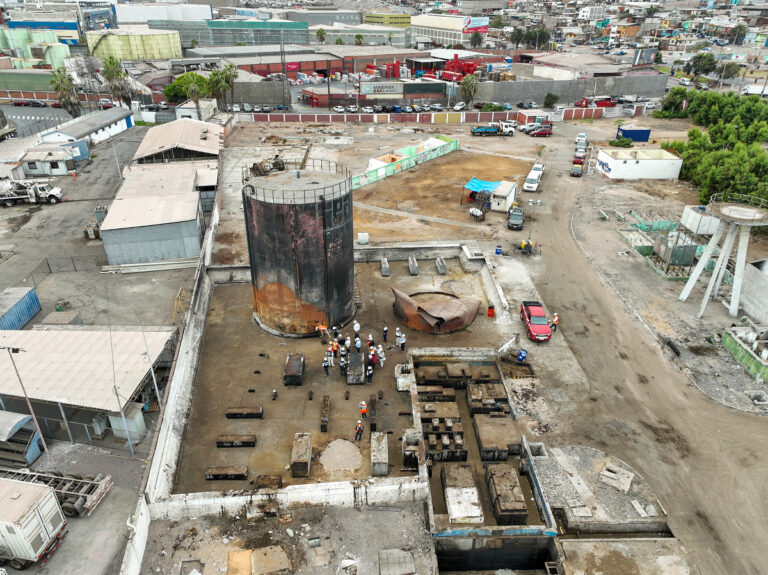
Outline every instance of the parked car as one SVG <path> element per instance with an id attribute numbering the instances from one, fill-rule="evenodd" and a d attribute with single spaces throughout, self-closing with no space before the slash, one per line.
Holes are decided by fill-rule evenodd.
<path id="1" fill-rule="evenodd" d="M 513 107 L 512 106 L 510 103 L 504 103 L 503 106 L 505 110 L 512 110 Z"/>
<path id="2" fill-rule="evenodd" d="M 530 132 L 530 135 L 534 137 L 550 137 L 552 134 L 552 129 L 549 127 L 542 127 Z"/>
<path id="3" fill-rule="evenodd" d="M 262 111 L 262 106 L 258 105 L 253 105 L 252 107 L 252 111 L 255 113 L 261 113 Z"/>
<path id="4" fill-rule="evenodd" d="M 114 107 L 114 105 L 112 101 L 108 99 L 103 98 L 98 101 L 98 107 L 103 110 L 109 109 Z"/>
<path id="5" fill-rule="evenodd" d="M 455 104 L 453 108 L 454 111 L 462 111 L 466 109 L 466 103 L 464 102 L 460 102 L 456 104 Z"/>
<path id="6" fill-rule="evenodd" d="M 401 113 L 402 111 L 402 109 L 400 105 L 393 105 L 391 106 L 392 110 L 391 109 L 392 113 Z"/>
<path id="7" fill-rule="evenodd" d="M 582 141 L 586 142 L 587 138 L 587 134 L 584 132 L 579 132 L 575 138 L 574 142 L 577 144 L 581 141 Z"/>
<path id="8" fill-rule="evenodd" d="M 244 112 L 252 112 L 252 108 L 250 104 L 248 103 L 243 103 L 242 107 Z"/>
<path id="9" fill-rule="evenodd" d="M 704 91 L 709 90 L 709 85 L 703 82 L 700 82 L 696 84 L 696 89 Z M 32 105 L 31 103 L 30 101 L 30 105 Z"/>
<path id="10" fill-rule="evenodd" d="M 14 100 L 12 103 L 13 106 L 28 106 L 29 104 L 30 103 L 26 100 Z"/>
<path id="11" fill-rule="evenodd" d="M 390 113 L 394 112 L 394 106 L 390 105 L 383 105 L 382 108 L 384 113 Z"/>
<path id="12" fill-rule="evenodd" d="M 158 104 L 161 107 L 159 108 L 163 110 L 167 110 L 169 109 L 169 105 L 168 102 L 164 101 L 162 101 Z"/>
<path id="13" fill-rule="evenodd" d="M 647 110 L 657 109 L 657 104 L 653 102 L 649 102 L 645 104 L 646 111 Z"/>
<path id="14" fill-rule="evenodd" d="M 679 84 L 683 86 L 691 86 L 692 84 L 691 80 L 683 77 L 679 79 Z"/>
<path id="15" fill-rule="evenodd" d="M 283 111 L 291 109 L 290 108 L 290 104 L 282 105 L 284 104 L 278 104 L 277 106 L 276 104 L 274 108 L 276 111 L 281 110 Z"/>
<path id="16" fill-rule="evenodd" d="M 583 169 L 583 165 L 574 163 L 571 168 L 570 172 L 570 176 L 573 177 L 581 177 L 582 175 Z"/>
<path id="17" fill-rule="evenodd" d="M 50 103 L 51 108 L 63 108 L 62 103 L 58 101 L 54 101 Z"/>
<path id="18" fill-rule="evenodd" d="M 265 113 L 269 113 L 273 111 L 272 107 L 268 105 L 263 105 L 262 108 L 262 112 Z"/>
<path id="19" fill-rule="evenodd" d="M 650 98 L 649 97 L 641 96 L 636 99 L 636 102 L 642 103 L 646 102 L 650 102 Z"/>
<path id="20" fill-rule="evenodd" d="M 444 109 L 441 103 L 435 103 L 430 106 L 430 107 L 432 111 L 440 112 Z"/>
<path id="21" fill-rule="evenodd" d="M 538 108 L 537 104 L 534 102 L 519 102 L 516 106 L 520 109 L 534 109 Z"/>
<path id="22" fill-rule="evenodd" d="M 476 109 L 482 109 L 486 104 L 487 103 L 481 102 L 477 102 L 472 106 Z"/>
<path id="23" fill-rule="evenodd" d="M 421 105 L 414 105 L 413 104 L 412 109 L 414 113 L 419 113 L 425 111 L 429 111 L 429 106 L 425 106 L 423 109 Z"/>
<path id="24" fill-rule="evenodd" d="M 333 112 L 338 113 L 343 113 L 345 112 L 345 108 L 342 106 L 334 106 L 332 109 Z"/>
<path id="25" fill-rule="evenodd" d="M 520 316 L 526 327 L 529 339 L 541 342 L 550 340 L 552 336 L 551 329 L 548 322 L 546 314 L 540 302 L 536 301 L 522 301 L 520 308 Z"/>
<path id="26" fill-rule="evenodd" d="M 239 104 L 234 104 L 232 107 L 232 111 L 236 113 L 237 113 L 241 112 L 241 108 Z"/>
<path id="27" fill-rule="evenodd" d="M 356 105 L 349 105 L 346 107 L 346 111 L 349 113 L 357 113 L 358 111 L 358 109 Z"/>
<path id="28" fill-rule="evenodd" d="M 509 229 L 516 230 L 522 230 L 524 225 L 524 213 L 522 208 L 518 207 L 514 207 L 509 211 L 507 224 Z"/>
<path id="29" fill-rule="evenodd" d="M 379 105 L 374 105 L 373 108 L 373 112 L 376 113 L 381 113 L 384 111 L 383 106 Z"/>
<path id="30" fill-rule="evenodd" d="M 39 100 L 29 100 L 28 103 L 30 107 L 47 107 L 47 103 L 45 101 Z"/>
<path id="31" fill-rule="evenodd" d="M 413 113 L 414 111 L 412 107 L 410 106 L 403 106 L 401 110 L 404 113 Z"/>
<path id="32" fill-rule="evenodd" d="M 141 109 L 147 111 L 155 111 L 155 112 L 160 110 L 160 106 L 157 104 L 152 103 L 141 106 Z"/>

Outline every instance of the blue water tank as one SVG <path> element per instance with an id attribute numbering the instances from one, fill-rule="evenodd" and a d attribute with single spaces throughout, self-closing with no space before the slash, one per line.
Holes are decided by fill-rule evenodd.
<path id="1" fill-rule="evenodd" d="M 517 361 L 521 363 L 524 362 L 527 357 L 527 352 L 525 349 L 521 349 L 519 352 L 517 357 Z"/>

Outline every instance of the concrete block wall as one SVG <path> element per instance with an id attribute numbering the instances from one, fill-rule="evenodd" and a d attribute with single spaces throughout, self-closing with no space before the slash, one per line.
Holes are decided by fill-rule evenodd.
<path id="1" fill-rule="evenodd" d="M 134 527 L 129 534 L 124 555 L 123 562 L 121 566 L 120 575 L 131 575 L 140 573 L 151 520 L 149 508 L 144 498 L 140 496 L 137 506 L 135 514 L 129 521 Z"/>
<path id="2" fill-rule="evenodd" d="M 753 376 L 768 379 L 768 362 L 763 361 L 739 339 L 734 329 L 729 329 L 724 331 L 721 339 L 722 344 L 730 351 L 734 358 L 746 368 Z"/>
<path id="3" fill-rule="evenodd" d="M 768 273 L 762 270 L 768 266 L 765 261 L 749 262 L 745 268 L 743 283 L 740 302 L 744 312 L 760 325 L 768 325 L 768 298 L 765 297 L 768 292 Z"/>
<path id="4" fill-rule="evenodd" d="M 288 85 L 285 85 L 284 100 L 283 99 L 283 82 L 262 81 L 258 82 L 250 81 L 235 81 L 234 87 L 233 98 L 235 104 L 248 103 L 252 105 L 275 105 L 284 103 L 289 104 L 291 101 L 290 89 Z M 231 100 L 229 92 L 226 96 L 227 103 Z"/>
<path id="5" fill-rule="evenodd" d="M 560 104 L 574 103 L 584 97 L 607 95 L 617 95 L 628 94 L 651 97 L 663 97 L 668 76 L 661 74 L 651 74 L 649 75 L 591 78 L 579 80 L 528 80 L 512 82 L 481 82 L 474 101 L 485 101 L 508 102 L 514 105 L 521 101 L 535 101 L 541 106 L 547 92 L 558 95 Z"/>

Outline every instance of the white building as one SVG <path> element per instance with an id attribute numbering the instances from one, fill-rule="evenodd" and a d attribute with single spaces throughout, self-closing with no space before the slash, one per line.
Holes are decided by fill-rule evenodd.
<path id="1" fill-rule="evenodd" d="M 611 179 L 624 179 L 628 180 L 641 179 L 678 179 L 682 164 L 682 159 L 662 149 L 652 150 L 637 150 L 621 148 L 615 149 L 600 149 L 598 154 L 596 167 L 599 172 Z"/>
<path id="2" fill-rule="evenodd" d="M 41 143 L 28 151 L 22 159 L 23 165 L 23 170 L 26 175 L 33 178 L 37 177 L 65 175 L 75 172 L 76 148 L 61 145 L 54 143 Z"/>
<path id="3" fill-rule="evenodd" d="M 480 33 L 484 47 L 487 37 L 488 17 L 472 18 L 454 15 L 426 15 L 414 15 L 411 20 L 411 36 L 416 42 L 420 37 L 429 38 L 432 43 L 447 46 L 452 46 L 460 43 L 469 49 L 472 33 L 476 30 Z"/>
<path id="4" fill-rule="evenodd" d="M 206 4 L 175 4 L 159 3 L 155 4 L 145 3 L 113 3 L 117 21 L 119 25 L 134 24 L 146 24 L 150 20 L 168 20 L 187 21 L 212 20 L 213 16 L 211 6 Z"/>
<path id="5" fill-rule="evenodd" d="M 199 100 L 200 114 L 202 117 L 198 117 L 197 107 L 192 100 L 188 100 L 176 106 L 175 110 L 177 119 L 188 118 L 201 121 L 206 121 L 212 117 L 218 112 L 218 108 L 216 99 L 210 98 Z"/>
<path id="6" fill-rule="evenodd" d="M 133 126 L 133 112 L 122 107 L 116 107 L 82 116 L 56 127 L 41 135 L 41 141 L 46 142 L 71 142 L 79 140 L 85 140 L 93 144 L 101 143 Z"/>

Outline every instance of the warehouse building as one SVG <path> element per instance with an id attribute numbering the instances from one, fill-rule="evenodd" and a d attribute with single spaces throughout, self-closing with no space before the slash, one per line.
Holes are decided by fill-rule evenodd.
<path id="1" fill-rule="evenodd" d="M 114 136 L 127 130 L 133 126 L 133 112 L 120 107 L 95 112 L 79 117 L 54 128 L 42 134 L 40 139 L 44 142 L 72 142 L 82 140 L 95 144 L 103 142 Z"/>
<path id="2" fill-rule="evenodd" d="M 73 9 L 65 11 L 39 10 L 31 10 L 20 9 L 16 10 L 9 10 L 7 23 L 8 29 L 43 30 L 50 30 L 54 32 L 61 43 L 72 45 L 78 45 L 80 36 L 77 11 Z"/>
<path id="3" fill-rule="evenodd" d="M 180 35 L 181 45 L 185 48 L 193 48 L 193 40 L 196 46 L 232 46 L 237 44 L 250 45 L 290 43 L 291 44 L 309 44 L 308 24 L 304 22 L 294 22 L 286 20 L 257 20 L 197 20 L 193 21 L 149 20 L 148 24 L 150 29 L 159 30 L 174 31 Z"/>
<path id="4" fill-rule="evenodd" d="M 200 195 L 195 188 L 197 170 L 195 166 L 186 166 L 180 163 L 173 170 L 129 172 L 100 227 L 100 231 L 109 264 L 114 265 L 138 264 L 199 257 L 205 225 Z"/>
<path id="5" fill-rule="evenodd" d="M 474 31 L 480 33 L 484 45 L 487 37 L 488 27 L 488 18 L 474 18 L 468 19 L 462 16 L 454 15 L 416 15 L 411 18 L 411 34 L 414 42 L 421 44 L 425 38 L 434 45 L 443 46 L 452 46 L 458 43 L 469 47 L 471 37 Z"/>
<path id="6" fill-rule="evenodd" d="M 154 126 L 149 129 L 134 155 L 133 160 L 137 164 L 152 163 L 162 163 L 170 161 L 197 160 L 214 160 L 218 157 L 222 144 L 223 129 L 218 125 L 186 118 L 182 118 L 168 123 Z"/>
<path id="7" fill-rule="evenodd" d="M 114 7 L 118 25 L 122 26 L 128 24 L 146 24 L 150 20 L 176 20 L 180 21 L 195 20 L 205 20 L 214 18 L 210 5 L 196 4 L 171 4 L 131 3 L 127 4 L 115 3 Z"/>
<path id="8" fill-rule="evenodd" d="M 62 435 L 73 443 L 90 443 L 110 432 L 119 440 L 130 439 L 134 444 L 146 437 L 146 427 L 141 407 L 147 398 L 157 399 L 154 389 L 153 372 L 162 387 L 162 378 L 158 371 L 169 367 L 172 360 L 175 330 L 171 327 L 154 327 L 137 330 L 133 328 L 113 327 L 106 333 L 107 327 L 91 326 L 52 326 L 42 329 L 15 331 L 0 331 L 0 346 L 18 349 L 19 353 L 0 353 L 0 407 L 5 410 L 19 412 L 27 411 L 19 380 L 23 383 L 45 437 L 58 437 Z"/>
<path id="9" fill-rule="evenodd" d="M 86 32 L 86 37 L 89 53 L 93 56 L 103 59 L 109 56 L 113 56 L 119 60 L 149 60 L 178 58 L 182 56 L 181 42 L 179 33 L 172 30 L 154 30 L 144 27 L 136 27 Z"/>
<path id="10" fill-rule="evenodd" d="M 324 43 L 334 46 L 339 39 L 346 45 L 355 45 L 358 34 L 362 36 L 362 45 L 386 45 L 404 48 L 409 44 L 410 35 L 406 29 L 367 24 L 349 25 L 336 23 L 331 26 L 320 25 L 310 26 L 310 38 L 317 43 L 317 33 L 321 28 L 326 34 Z"/>
<path id="11" fill-rule="evenodd" d="M 407 28 L 411 26 L 411 14 L 387 13 L 366 13 L 364 19 L 364 24 L 370 24 L 401 28 Z"/>

